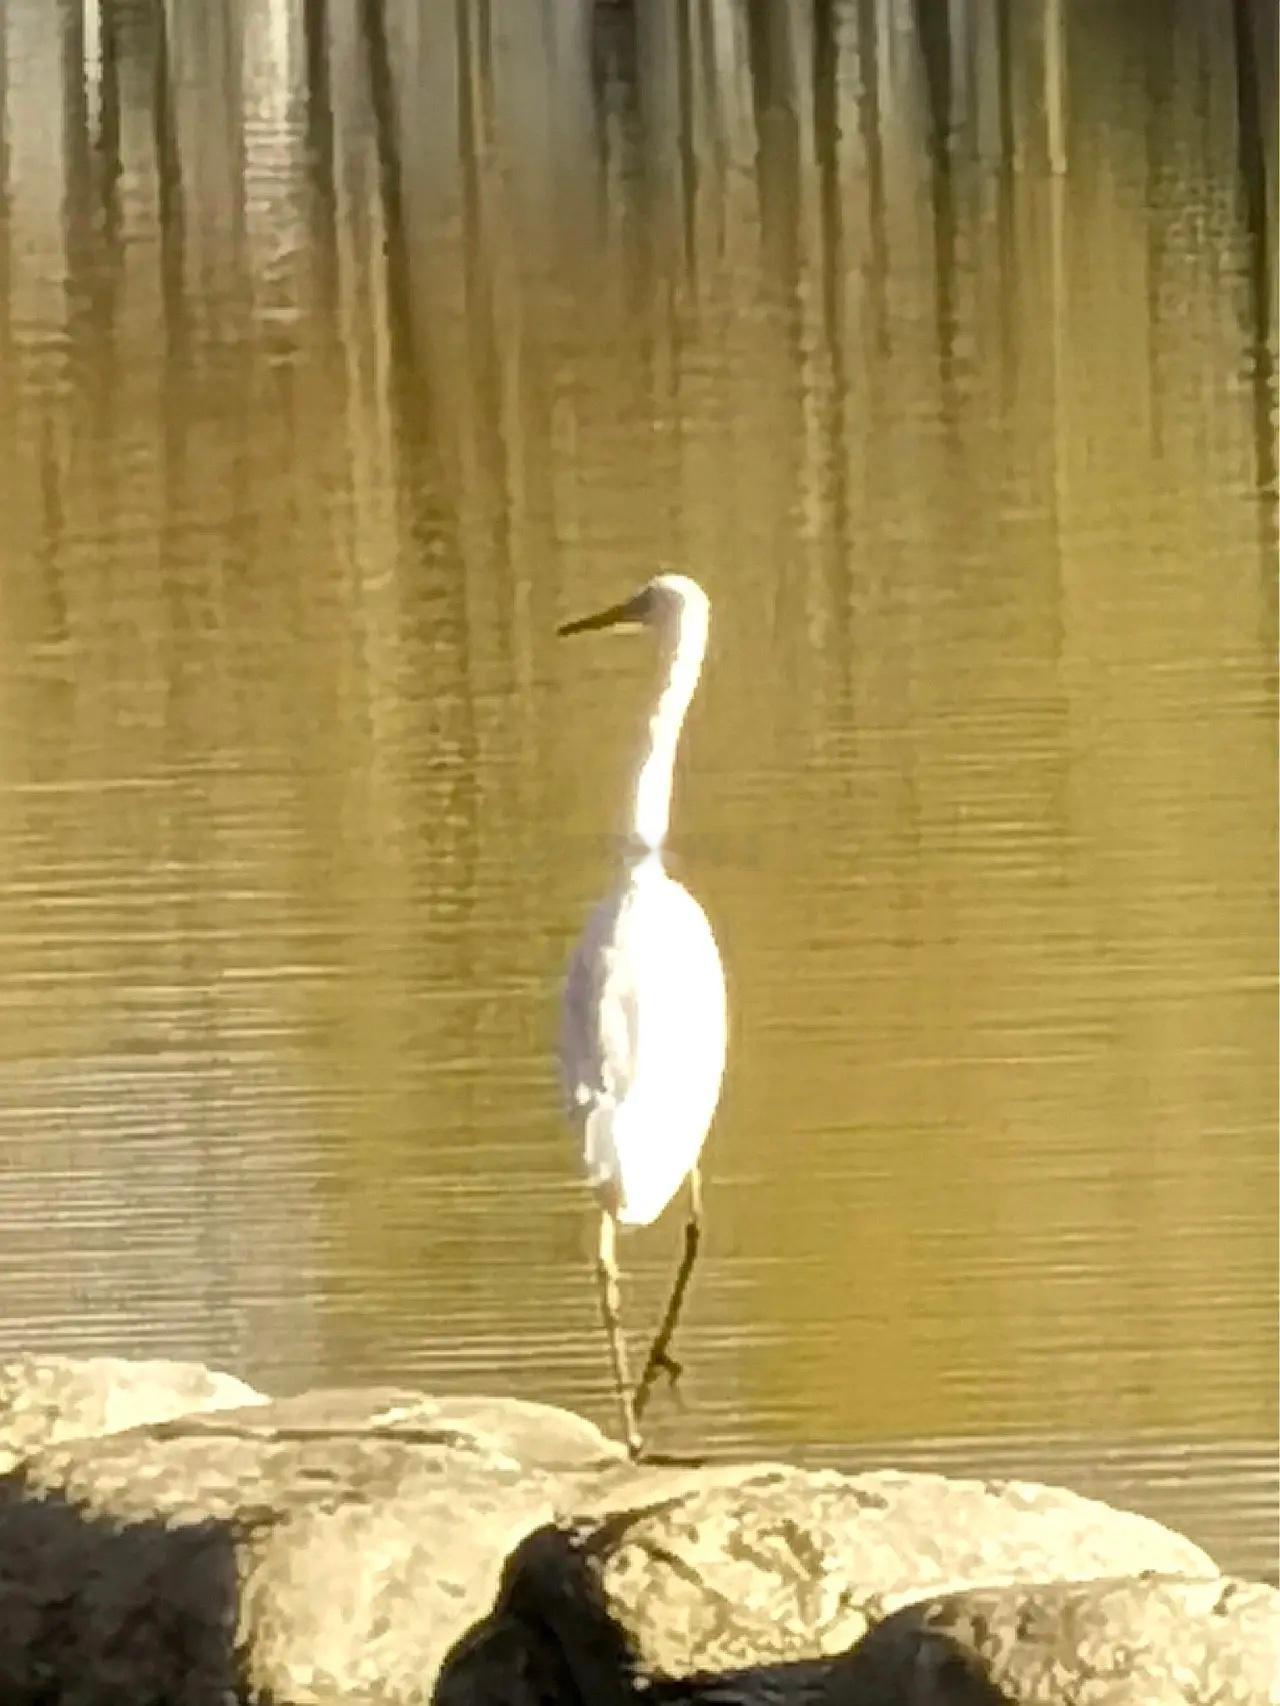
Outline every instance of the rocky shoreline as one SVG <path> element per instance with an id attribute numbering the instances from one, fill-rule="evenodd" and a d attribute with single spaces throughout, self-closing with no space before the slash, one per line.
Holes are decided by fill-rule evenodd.
<path id="1" fill-rule="evenodd" d="M 1280 1594 L 1268 1586 L 1224 1578 L 1201 1548 L 1155 1522 L 1054 1487 L 883 1470 L 847 1476 L 766 1463 L 705 1467 L 635 1463 L 581 1417 L 503 1398 L 440 1398 L 403 1390 L 334 1390 L 271 1402 L 233 1377 L 190 1364 L 28 1357 L 0 1366 L 0 1706 L 229 1706 L 236 1701 L 271 1706 L 611 1706 L 637 1702 L 849 1706 L 1270 1706 L 1280 1699 Z"/>

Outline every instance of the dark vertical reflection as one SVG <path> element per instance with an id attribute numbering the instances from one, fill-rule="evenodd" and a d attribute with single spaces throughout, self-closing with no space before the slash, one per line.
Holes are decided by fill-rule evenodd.
<path id="1" fill-rule="evenodd" d="M 487 530 L 496 561 L 510 569 L 508 448 L 503 431 L 501 337 L 495 309 L 493 272 L 501 233 L 486 220 L 485 191 L 482 163 L 489 153 L 494 125 L 494 104 L 490 9 L 486 0 L 458 0 L 455 7 L 456 81 L 458 104 L 458 152 L 461 187 L 463 277 L 473 421 L 484 486 Z"/>
<path id="2" fill-rule="evenodd" d="M 1152 451 L 1158 457 L 1163 453 L 1164 431 L 1163 415 L 1164 399 L 1158 359 L 1162 342 L 1164 319 L 1165 252 L 1167 224 L 1163 116 L 1168 108 L 1173 46 L 1171 34 L 1158 30 L 1153 41 L 1147 43 L 1144 82 L 1145 104 L 1146 205 L 1150 214 L 1146 221 L 1147 299 L 1145 322 L 1147 341 L 1147 365 L 1146 394 L 1148 398 Z"/>
<path id="3" fill-rule="evenodd" d="M 836 657 L 843 669 L 849 665 L 848 622 L 851 610 L 849 511 L 849 451 L 845 434 L 848 384 L 844 323 L 845 273 L 839 145 L 839 43 L 835 0 L 814 0 L 812 62 L 815 161 L 817 169 L 821 246 L 819 260 L 823 331 L 830 373 L 829 423 L 826 452 L 831 512 L 826 546 L 832 594 L 829 601 L 837 626 Z"/>
<path id="4" fill-rule="evenodd" d="M 617 165 L 618 189 L 625 194 L 630 190 L 639 126 L 638 87 L 638 26 L 633 0 L 596 0 L 591 11 L 590 56 L 592 101 L 596 133 L 600 219 L 603 224 L 615 169 L 612 146 L 613 120 L 616 108 L 622 145 Z"/>
<path id="5" fill-rule="evenodd" d="M 955 304 L 956 224 L 952 138 L 953 106 L 952 42 L 949 8 L 929 0 L 913 0 L 929 116 L 927 144 L 931 167 L 930 188 L 936 251 L 936 331 L 946 419 L 953 423 L 951 392 L 956 324 Z"/>
<path id="6" fill-rule="evenodd" d="M 769 273 L 789 303 L 795 305 L 799 263 L 799 138 L 792 31 L 793 17 L 789 6 L 754 6 L 747 11 L 749 65 L 757 140 L 757 181 L 764 252 Z"/>
<path id="7" fill-rule="evenodd" d="M 879 85 L 879 55 L 874 0 L 859 0 L 856 13 L 856 38 L 858 81 L 856 95 L 859 133 L 865 165 L 869 257 L 867 262 L 873 346 L 882 357 L 889 355 L 889 333 L 887 283 L 889 269 L 884 162 Z"/>
<path id="8" fill-rule="evenodd" d="M 774 594 L 796 596 L 792 581 L 791 539 L 782 519 L 794 505 L 802 468 L 799 424 L 804 406 L 803 376 L 804 312 L 800 297 L 800 205 L 798 108 L 790 6 L 748 6 L 747 11 L 748 63 L 756 143 L 755 172 L 760 228 L 760 280 L 774 307 L 762 349 L 762 378 L 777 400 L 778 416 L 774 440 L 778 448 L 777 483 L 768 502 L 773 515 L 774 548 L 783 562 L 783 576 Z"/>
<path id="9" fill-rule="evenodd" d="M 1274 128 L 1277 117 L 1274 105 L 1262 107 L 1267 65 L 1275 67 L 1277 9 L 1267 0 L 1257 7 L 1248 0 L 1233 0 L 1233 14 L 1237 133 L 1240 193 L 1247 239 L 1249 298 L 1248 350 L 1252 393 L 1257 488 L 1273 519 L 1277 500 L 1276 379 L 1273 333 L 1275 306 L 1270 272 L 1271 236 L 1268 222 L 1275 217 L 1275 185 L 1269 186 L 1263 112 L 1268 112 L 1267 123 Z M 1269 558 L 1274 546 L 1266 547 Z"/>
<path id="10" fill-rule="evenodd" d="M 162 374 L 164 513 L 164 554 L 166 562 L 180 559 L 182 530 L 188 513 L 191 343 L 186 279 L 185 204 L 180 151 L 176 126 L 167 8 L 161 4 L 152 13 L 152 131 L 156 168 L 160 283 L 166 350 Z M 178 635 L 192 620 L 181 577 L 166 573 L 162 581 L 172 631 Z M 181 666 L 170 675 L 170 721 L 181 716 Z M 186 967 L 193 984 L 198 983 L 197 969 L 193 960 Z"/>
<path id="11" fill-rule="evenodd" d="M 398 434 L 397 448 L 409 453 L 415 474 L 410 487 L 418 520 L 424 524 L 419 538 L 425 546 L 437 539 L 437 526 L 425 524 L 429 497 L 438 499 L 443 489 L 433 431 L 433 397 L 415 335 L 412 279 L 404 213 L 403 176 L 395 95 L 383 0 L 361 0 L 360 21 L 369 85 L 369 100 L 377 162 L 380 206 L 382 218 L 387 333 L 392 355 L 390 370 L 391 401 Z"/>
<path id="12" fill-rule="evenodd" d="M 698 25 L 698 52 L 701 64 L 702 82 L 700 93 L 704 136 L 711 165 L 711 176 L 715 191 L 717 224 L 713 234 L 713 245 L 717 249 L 723 236 L 727 149 L 721 93 L 721 81 L 718 73 L 712 12 L 710 6 L 699 4 L 694 7 Z"/>
<path id="13" fill-rule="evenodd" d="M 482 240 L 480 176 L 480 145 L 476 108 L 474 56 L 471 37 L 471 0 L 455 0 L 454 15 L 456 61 L 455 80 L 458 109 L 458 151 L 462 216 L 462 250 L 467 318 L 473 334 L 480 315 L 482 292 L 485 286 Z M 482 406 L 491 402 L 491 385 L 483 388 Z M 472 358 L 476 359 L 476 337 L 472 336 Z"/>
<path id="14" fill-rule="evenodd" d="M 844 359 L 841 331 L 840 301 L 844 275 L 839 157 L 839 122 L 837 106 L 839 46 L 836 29 L 834 0 L 814 0 L 812 62 L 815 159 L 818 173 L 820 227 L 822 235 L 821 278 L 823 320 L 833 371 L 841 380 L 835 387 L 837 397 L 843 397 Z"/>
<path id="15" fill-rule="evenodd" d="M 63 198 L 63 230 L 66 254 L 65 299 L 70 348 L 86 353 L 97 339 L 92 304 L 94 269 L 94 238 L 92 170 L 85 78 L 85 34 L 82 7 L 62 7 Z M 68 626 L 63 559 L 65 524 L 62 456 L 55 416 L 47 416 L 40 422 L 41 527 L 39 557 L 41 576 L 39 625 L 48 637 L 65 635 Z M 72 370 L 73 382 L 82 383 L 90 367 L 81 359 Z"/>
<path id="16" fill-rule="evenodd" d="M 994 85 L 997 111 L 998 160 L 997 173 L 997 243 L 999 258 L 1000 297 L 1001 397 L 1006 417 L 1012 407 L 1018 380 L 1020 312 L 1017 236 L 1015 222 L 1016 198 L 1016 143 L 1013 114 L 1013 79 L 1010 0 L 994 0 L 994 64 L 986 69 Z"/>
<path id="17" fill-rule="evenodd" d="M 480 169 L 471 37 L 471 0 L 455 0 L 454 15 L 456 61 L 455 78 L 458 109 L 458 148 L 462 217 L 462 249 L 466 303 L 469 321 L 474 321 L 481 285 L 481 230 L 479 173 Z"/>
<path id="18" fill-rule="evenodd" d="M 679 116 L 679 148 L 681 188 L 682 229 L 685 272 L 691 294 L 697 296 L 697 275 L 696 229 L 698 186 L 698 158 L 693 87 L 693 60 L 695 51 L 692 34 L 691 0 L 677 0 L 676 54 L 677 58 L 677 93 Z"/>
<path id="19" fill-rule="evenodd" d="M 101 70 L 99 127 L 96 143 L 99 174 L 99 214 L 105 251 L 115 260 L 118 251 L 120 222 L 119 185 L 122 172 L 120 79 L 121 29 L 118 0 L 99 0 Z"/>
<path id="20" fill-rule="evenodd" d="M 930 0 L 913 0 L 917 38 L 920 49 L 928 116 L 927 144 L 932 156 L 938 159 L 948 154 L 951 148 L 953 115 L 953 54 L 949 7 Z"/>
<path id="21" fill-rule="evenodd" d="M 185 216 L 180 156 L 175 123 L 166 8 L 162 4 L 154 11 L 153 108 L 153 136 L 156 161 L 162 302 L 170 357 L 166 371 L 170 380 L 186 371 L 187 355 L 187 302 L 184 284 Z"/>
<path id="22" fill-rule="evenodd" d="M 1001 168 L 1006 174 L 1011 173 L 1015 165 L 1016 147 L 1013 99 L 1013 75 L 1011 37 L 1011 0 L 994 0 L 996 27 L 996 62 L 995 71 L 997 94 Z"/>
<path id="23" fill-rule="evenodd" d="M 121 24 L 114 0 L 99 0 L 99 106 L 96 136 L 90 137 L 85 91 L 84 36 L 80 8 L 64 9 L 66 98 L 66 214 L 68 325 L 71 347 L 79 355 L 74 380 L 92 396 L 96 429 L 105 443 L 112 439 L 108 424 L 115 410 L 114 371 L 119 296 L 125 261 L 121 240 L 120 181 L 122 176 L 120 67 L 121 59 Z"/>
<path id="24" fill-rule="evenodd" d="M 402 171 L 393 84 L 387 38 L 384 0 L 360 0 L 359 16 L 369 83 L 369 98 L 377 160 L 380 203 L 382 211 L 389 335 L 396 355 L 395 372 L 413 374 L 415 369 L 411 292 L 403 206 Z"/>
<path id="25" fill-rule="evenodd" d="M 337 202 L 335 180 L 333 106 L 331 84 L 328 0 L 306 0 L 301 17 L 304 43 L 307 159 L 312 201 L 312 227 L 316 236 L 322 300 L 330 317 L 336 312 L 338 281 L 337 242 Z"/>
<path id="26" fill-rule="evenodd" d="M 479 142 L 487 154 L 494 147 L 496 128 L 493 59 L 493 32 L 490 0 L 475 0 L 476 24 L 476 82 L 479 99 L 481 122 Z M 544 32 L 543 51 L 548 51 Z"/>

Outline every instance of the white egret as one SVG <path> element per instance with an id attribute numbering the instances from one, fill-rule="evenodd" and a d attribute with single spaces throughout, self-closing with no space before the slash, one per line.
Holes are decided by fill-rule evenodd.
<path id="1" fill-rule="evenodd" d="M 570 964 L 564 991 L 560 1048 L 562 1082 L 570 1117 L 581 1140 L 584 1169 L 602 1210 L 597 1271 L 602 1309 L 626 1444 L 633 1457 L 642 1449 L 637 1426 L 658 1371 L 679 1372 L 668 1352 L 698 1248 L 701 1217 L 699 1158 L 718 1100 L 726 1048 L 726 999 L 722 966 L 711 927 L 699 903 L 662 866 L 678 738 L 701 672 L 709 627 L 710 600 L 693 579 L 673 574 L 656 576 L 628 601 L 559 628 L 560 635 L 612 627 L 651 628 L 662 642 L 667 675 L 652 715 L 636 785 L 625 867 L 618 887 L 591 912 Z M 633 1396 L 622 1330 L 616 1248 L 617 1225 L 648 1225 L 657 1219 L 686 1179 L 690 1190 L 685 1246 L 670 1300 Z"/>

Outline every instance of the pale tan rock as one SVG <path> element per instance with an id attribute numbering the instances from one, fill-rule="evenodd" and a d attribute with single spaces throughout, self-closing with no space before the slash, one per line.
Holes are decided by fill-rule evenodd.
<path id="1" fill-rule="evenodd" d="M 79 1359 L 54 1355 L 16 1357 L 0 1364 L 0 1473 L 27 1454 L 59 1440 L 99 1436 L 197 1411 L 224 1409 L 266 1402 L 258 1392 L 233 1376 L 190 1362 L 99 1357 Z"/>
<path id="2" fill-rule="evenodd" d="M 818 1657 L 847 1650 L 872 1624 L 907 1602 L 962 1586 L 1150 1572 L 1216 1574 L 1214 1563 L 1197 1545 L 1148 1519 L 1058 1488 L 1020 1481 L 983 1481 L 886 1470 L 853 1475 L 751 1467 L 638 1512 L 599 1555 L 600 1588 L 613 1620 L 628 1632 L 642 1669 L 672 1676 L 779 1658 Z"/>

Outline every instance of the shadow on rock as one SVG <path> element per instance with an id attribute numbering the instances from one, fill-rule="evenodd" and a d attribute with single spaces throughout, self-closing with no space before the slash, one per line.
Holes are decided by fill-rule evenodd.
<path id="1" fill-rule="evenodd" d="M 546 1524 L 527 1536 L 507 1562 L 493 1612 L 464 1633 L 445 1659 L 432 1699 L 433 1706 L 478 1706 L 482 1702 L 515 1706 L 555 1706 L 559 1703 L 593 1702 L 593 1706 L 620 1706 L 635 1699 L 636 1661 L 621 1630 L 610 1616 L 600 1582 L 598 1559 L 633 1520 L 628 1512 L 590 1530 Z"/>
<path id="2" fill-rule="evenodd" d="M 56 1495 L 30 1499 L 20 1470 L 0 1484 L 0 1697 L 7 1706 L 43 1706 L 70 1699 L 85 1703 L 127 1700 L 134 1706 L 219 1706 L 241 1696 L 235 1647 L 238 1593 L 233 1528 L 222 1520 L 116 1522 L 86 1514 Z"/>
<path id="3" fill-rule="evenodd" d="M 493 1612 L 466 1632 L 446 1657 L 431 1706 L 633 1706 L 642 1701 L 649 1706 L 1007 1706 L 1008 1697 L 982 1675 L 973 1657 L 943 1632 L 930 1632 L 916 1649 L 905 1672 L 895 1661 L 892 1674 L 855 1651 L 830 1658 L 763 1664 L 677 1678 L 654 1678 L 643 1674 L 636 1653 L 610 1614 L 601 1583 L 599 1562 L 615 1548 L 638 1513 L 626 1513 L 589 1532 L 546 1525 L 530 1535 L 510 1558 Z"/>

